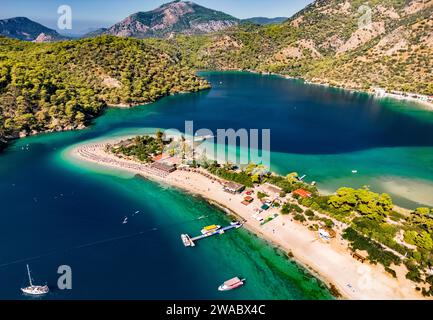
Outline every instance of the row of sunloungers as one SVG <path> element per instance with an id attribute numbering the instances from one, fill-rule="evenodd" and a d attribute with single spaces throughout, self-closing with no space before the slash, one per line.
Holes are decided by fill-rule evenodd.
<path id="1" fill-rule="evenodd" d="M 151 168 L 147 165 L 114 159 L 110 157 L 105 157 L 100 155 L 94 154 L 99 150 L 105 146 L 100 144 L 96 144 L 92 145 L 78 149 L 78 153 L 85 158 L 98 162 L 104 163 L 138 171 L 146 173 L 150 175 L 155 175 L 161 178 L 166 178 L 169 174 L 169 173 L 153 168 Z"/>
<path id="2" fill-rule="evenodd" d="M 217 182 L 222 185 L 224 184 L 224 181 L 217 178 L 211 174 L 208 173 L 198 169 L 184 168 L 179 168 L 178 170 L 189 172 L 197 173 L 202 175 L 203 176 L 213 181 Z"/>

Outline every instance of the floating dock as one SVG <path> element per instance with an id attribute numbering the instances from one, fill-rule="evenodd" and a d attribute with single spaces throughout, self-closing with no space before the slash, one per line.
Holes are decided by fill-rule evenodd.
<path id="1" fill-rule="evenodd" d="M 200 240 L 214 236 L 214 235 L 223 234 L 227 231 L 234 229 L 237 229 L 242 227 L 242 223 L 240 222 L 233 222 L 228 226 L 224 227 L 212 232 L 206 234 L 191 238 L 188 234 L 182 234 L 181 237 L 182 241 L 186 248 L 187 247 L 194 247 L 196 242 Z"/>

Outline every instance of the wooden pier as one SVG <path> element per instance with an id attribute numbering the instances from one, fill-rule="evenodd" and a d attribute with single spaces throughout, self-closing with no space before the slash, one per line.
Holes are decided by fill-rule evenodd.
<path id="1" fill-rule="evenodd" d="M 182 233 L 181 238 L 185 247 L 194 247 L 196 242 L 200 240 L 214 236 L 214 235 L 223 234 L 227 231 L 234 229 L 237 229 L 242 227 L 242 223 L 240 222 L 234 222 L 227 226 L 219 229 L 213 232 L 191 238 L 188 234 L 183 234 Z"/>

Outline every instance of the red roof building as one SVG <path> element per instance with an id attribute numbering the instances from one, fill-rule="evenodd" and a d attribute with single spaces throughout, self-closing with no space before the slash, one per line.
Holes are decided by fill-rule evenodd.
<path id="1" fill-rule="evenodd" d="M 151 159 L 155 162 L 157 162 L 163 159 L 163 154 L 159 154 L 161 155 L 158 155 L 152 158 L 154 159 Z"/>
<path id="2" fill-rule="evenodd" d="M 312 193 L 303 189 L 299 189 L 292 192 L 293 195 L 297 195 L 301 197 L 302 198 L 310 198 L 312 195 Z"/>
<path id="3" fill-rule="evenodd" d="M 254 198 L 250 196 L 248 196 L 244 198 L 245 201 L 250 203 L 254 201 Z"/>

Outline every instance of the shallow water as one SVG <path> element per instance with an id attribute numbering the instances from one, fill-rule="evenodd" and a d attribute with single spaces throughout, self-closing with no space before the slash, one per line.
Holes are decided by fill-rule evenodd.
<path id="1" fill-rule="evenodd" d="M 389 191 L 399 204 L 413 206 L 432 203 L 432 197 L 427 190 L 433 186 L 433 162 L 432 113 L 394 100 L 376 100 L 367 95 L 303 84 L 297 81 L 274 77 L 237 73 L 204 73 L 215 87 L 210 91 L 165 98 L 154 104 L 126 110 L 110 109 L 87 130 L 42 135 L 16 141 L 0 157 L 0 215 L 3 222 L 0 227 L 0 299 L 24 298 L 18 289 L 26 284 L 25 259 L 35 257 L 30 263 L 36 282 L 47 281 L 53 290 L 46 299 L 103 299 L 327 299 L 331 297 L 327 289 L 295 264 L 261 240 L 244 230 L 228 233 L 221 237 L 204 240 L 194 249 L 185 249 L 178 236 L 182 233 L 196 234 L 205 225 L 216 223 L 226 224 L 230 221 L 218 210 L 202 200 L 176 190 L 118 172 L 78 164 L 65 159 L 65 152 L 70 146 L 90 140 L 146 132 L 145 128 L 183 128 L 184 120 L 193 120 L 196 128 L 271 128 L 272 169 L 281 173 L 295 171 L 308 175 L 308 181 L 317 180 L 320 188 L 330 192 L 343 185 L 357 186 L 370 185 L 379 191 Z M 73 291 L 56 291 L 57 267 L 62 264 L 71 265 L 73 272 Z M 246 286 L 237 291 L 221 294 L 216 289 L 220 283 L 236 275 L 248 278 Z M 121 224 L 125 217 L 130 217 L 127 225 Z M 354 169 L 360 171 L 356 176 L 350 172 Z"/>

